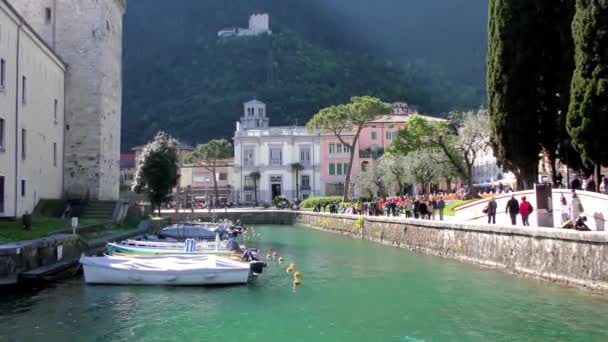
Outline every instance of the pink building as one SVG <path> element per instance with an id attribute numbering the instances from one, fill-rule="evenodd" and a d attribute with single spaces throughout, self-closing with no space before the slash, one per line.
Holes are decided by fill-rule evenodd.
<path id="1" fill-rule="evenodd" d="M 214 190 L 214 178 L 216 179 L 220 198 L 221 201 L 229 201 L 233 200 L 232 195 L 233 189 L 231 185 L 233 174 L 234 163 L 233 159 L 222 160 L 217 162 L 215 176 L 212 171 L 205 167 L 194 165 L 185 165 L 181 168 L 180 185 L 181 191 L 189 191 L 195 201 L 199 202 L 206 201 L 215 197 Z"/>
<path id="2" fill-rule="evenodd" d="M 363 166 L 382 156 L 385 150 L 397 136 L 399 130 L 405 128 L 410 117 L 416 111 L 404 103 L 393 103 L 393 113 L 384 116 L 370 124 L 362 130 L 357 144 L 353 164 L 353 170 L 351 176 L 351 195 L 354 188 L 353 181 Z M 325 133 L 321 139 L 321 179 L 325 184 L 325 195 L 330 196 L 338 196 L 342 195 L 349 163 L 350 152 L 346 146 L 341 143 L 337 137 L 330 133 Z M 344 141 L 349 142 L 354 136 L 354 131 L 350 135 L 346 135 Z M 427 117 L 432 120 L 442 120 L 437 118 Z"/>

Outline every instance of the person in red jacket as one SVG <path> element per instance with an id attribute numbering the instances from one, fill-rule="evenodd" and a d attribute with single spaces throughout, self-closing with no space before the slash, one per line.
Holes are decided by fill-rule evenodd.
<path id="1" fill-rule="evenodd" d="M 519 212 L 522 217 L 522 219 L 524 226 L 529 226 L 529 216 L 532 212 L 533 208 L 531 204 L 527 201 L 525 196 L 523 196 L 521 200 L 521 203 L 519 207 Z"/>

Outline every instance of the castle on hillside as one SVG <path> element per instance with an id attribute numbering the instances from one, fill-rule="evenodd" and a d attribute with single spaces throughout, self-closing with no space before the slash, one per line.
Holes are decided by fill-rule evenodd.
<path id="1" fill-rule="evenodd" d="M 0 0 L 0 22 L 2 43 L 0 47 L 0 93 L 7 96 L 0 96 L 0 217 L 17 217 L 27 212 L 31 212 L 40 199 L 51 198 L 106 200 L 117 200 L 119 196 L 119 175 L 122 81 L 122 48 L 123 18 L 126 8 L 126 0 Z"/>
<path id="2" fill-rule="evenodd" d="M 230 28 L 225 28 L 218 31 L 218 37 L 222 38 L 225 37 L 230 37 L 237 36 L 241 37 L 246 36 L 255 36 L 265 34 L 272 34 L 271 29 L 270 31 L 269 16 L 266 12 L 261 14 L 254 14 L 250 16 L 248 28 L 238 28 L 234 27 Z"/>

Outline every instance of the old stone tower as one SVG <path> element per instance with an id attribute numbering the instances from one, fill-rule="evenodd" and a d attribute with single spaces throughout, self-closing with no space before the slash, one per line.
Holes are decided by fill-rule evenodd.
<path id="1" fill-rule="evenodd" d="M 68 71 L 66 76 L 64 170 L 64 193 L 67 198 L 86 198 L 104 200 L 116 200 L 119 196 L 119 172 L 122 90 L 122 21 L 126 6 L 126 0 L 8 0 L 11 4 L 46 42 L 49 46 L 55 50 L 68 65 Z"/>

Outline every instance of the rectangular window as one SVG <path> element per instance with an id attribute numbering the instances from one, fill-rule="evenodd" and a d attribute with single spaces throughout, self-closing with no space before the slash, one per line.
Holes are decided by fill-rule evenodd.
<path id="1" fill-rule="evenodd" d="M 254 150 L 252 149 L 245 149 L 244 152 L 243 162 L 245 166 L 253 166 L 255 165 Z"/>
<path id="2" fill-rule="evenodd" d="M 377 132 L 373 131 L 371 133 L 371 140 L 376 140 L 377 138 Z"/>
<path id="3" fill-rule="evenodd" d="M 340 144 L 336 144 L 336 152 L 337 154 L 341 154 L 342 152 L 342 146 L 344 145 Z"/>
<path id="4" fill-rule="evenodd" d="M 45 10 L 45 22 L 46 24 L 50 24 L 52 21 L 52 9 L 50 7 L 46 7 Z"/>
<path id="5" fill-rule="evenodd" d="M 332 154 L 336 153 L 336 144 L 329 144 L 329 153 Z"/>
<path id="6" fill-rule="evenodd" d="M 336 166 L 336 174 L 338 175 L 342 175 L 343 173 L 343 168 L 342 170 L 343 165 L 342 163 L 338 163 Z"/>
<path id="7" fill-rule="evenodd" d="M 336 173 L 336 165 L 334 163 L 330 163 L 329 166 L 329 175 L 335 175 Z"/>
<path id="8" fill-rule="evenodd" d="M 245 176 L 244 179 L 244 186 L 247 187 L 253 187 L 254 185 L 253 178 L 252 178 L 249 176 Z"/>
<path id="9" fill-rule="evenodd" d="M 27 100 L 27 94 L 26 96 L 27 90 L 27 78 L 26 76 L 22 76 L 22 90 L 21 88 L 22 94 L 21 93 L 22 100 L 22 104 L 26 104 Z"/>
<path id="10" fill-rule="evenodd" d="M 57 143 L 53 143 L 53 166 L 56 167 L 57 165 Z"/>
<path id="11" fill-rule="evenodd" d="M 24 197 L 26 196 L 26 180 L 23 180 L 22 178 L 21 183 L 21 196 Z"/>
<path id="12" fill-rule="evenodd" d="M 282 165 L 282 150 L 278 148 L 271 148 L 270 151 L 270 165 L 273 166 L 278 166 Z"/>
<path id="13" fill-rule="evenodd" d="M 344 145 L 343 148 L 343 152 L 346 154 L 350 154 L 350 147 L 346 145 Z"/>
<path id="14" fill-rule="evenodd" d="M 0 213 L 4 213 L 4 199 L 5 195 L 4 186 L 4 176 L 0 176 Z"/>
<path id="15" fill-rule="evenodd" d="M 304 187 L 310 187 L 310 176 L 308 175 L 302 175 L 301 178 L 301 186 Z"/>
<path id="16" fill-rule="evenodd" d="M 218 180 L 221 181 L 226 181 L 228 180 L 228 176 L 227 173 L 219 173 L 218 176 Z"/>
<path id="17" fill-rule="evenodd" d="M 58 100 L 56 99 L 54 99 L 54 106 L 53 111 L 54 123 L 57 124 L 58 122 Z"/>
<path id="18" fill-rule="evenodd" d="M 5 120 L 1 118 L 0 119 L 0 152 L 4 151 L 5 145 Z"/>
<path id="19" fill-rule="evenodd" d="M 305 148 L 300 150 L 300 163 L 305 166 L 310 166 L 311 164 L 311 151 L 309 148 Z"/>
<path id="20" fill-rule="evenodd" d="M 21 140 L 21 154 L 22 160 L 25 160 L 26 158 L 27 146 L 27 133 L 26 129 L 22 129 Z"/>
<path id="21" fill-rule="evenodd" d="M 193 182 L 198 183 L 206 183 L 211 181 L 211 177 L 209 173 L 199 173 L 193 175 Z"/>
<path id="22" fill-rule="evenodd" d="M 397 136 L 397 131 L 387 131 L 386 134 L 386 139 L 388 140 L 392 140 L 396 138 Z"/>
<path id="23" fill-rule="evenodd" d="M 3 90 L 5 88 L 6 84 L 6 62 L 4 59 L 0 59 L 0 86 Z"/>

